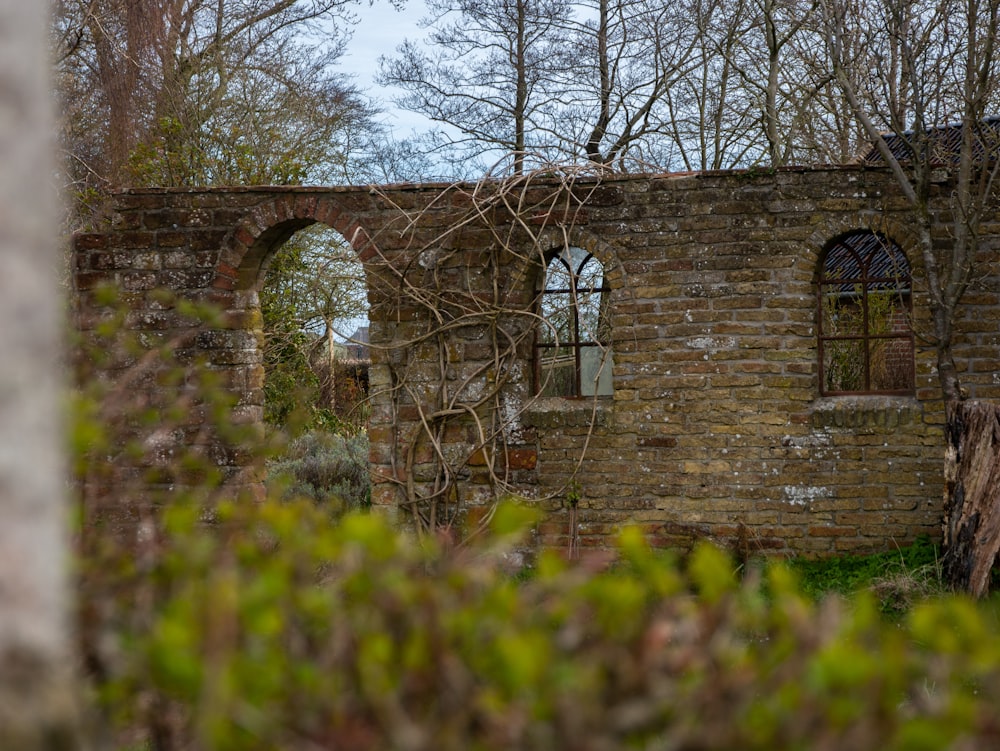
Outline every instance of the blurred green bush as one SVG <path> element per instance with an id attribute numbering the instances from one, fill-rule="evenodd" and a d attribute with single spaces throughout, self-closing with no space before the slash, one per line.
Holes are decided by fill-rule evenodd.
<path id="1" fill-rule="evenodd" d="M 668 565 L 632 530 L 624 531 L 618 551 L 622 565 L 596 572 L 568 565 L 553 552 L 540 554 L 533 577 L 515 581 L 497 565 L 503 551 L 517 538 L 519 506 L 499 509 L 492 534 L 476 548 L 448 549 L 398 533 L 379 515 L 352 512 L 337 522 L 311 502 L 218 505 L 215 523 L 206 526 L 197 507 L 178 504 L 163 511 L 167 544 L 147 579 L 122 578 L 112 591 L 97 593 L 117 615 L 106 624 L 104 670 L 91 676 L 102 704 L 121 737 L 140 737 L 156 749 L 699 749 L 904 749 L 991 748 L 1000 740 L 1000 647 L 995 616 L 962 597 L 945 597 L 916 606 L 899 625 L 884 621 L 869 593 L 815 602 L 802 594 L 790 569 L 776 562 L 740 581 L 728 556 L 708 545 L 696 548 L 685 564 Z"/>
<path id="2" fill-rule="evenodd" d="M 82 493 L 78 566 L 80 658 L 92 695 L 98 747 L 120 749 L 242 751 L 384 751 L 616 751 L 620 749 L 930 751 L 1000 748 L 1000 639 L 993 607 L 953 595 L 925 599 L 891 622 L 868 591 L 818 600 L 804 592 L 794 571 L 777 561 L 742 570 L 721 550 L 702 544 L 681 560 L 649 549 L 637 529 L 622 530 L 614 566 L 570 565 L 554 551 L 540 551 L 528 576 L 511 576 L 505 554 L 521 549 L 535 519 L 529 503 L 500 503 L 488 534 L 464 544 L 406 535 L 380 514 L 352 511 L 338 518 L 312 499 L 233 499 L 205 453 L 152 450 L 148 435 L 172 434 L 186 425 L 183 410 L 108 399 L 135 389 L 80 389 L 74 434 L 81 484 L 107 491 Z M 153 477 L 200 478 L 196 485 L 165 484 L 157 495 L 134 492 L 147 484 L 102 486 L 106 458 L 129 445 Z M 311 458 L 355 449 L 314 435 L 288 460 L 301 487 L 331 489 L 336 485 Z M 201 411 L 222 391 L 211 379 L 184 372 L 175 382 L 204 385 L 203 393 L 182 401 Z M 158 350 L 126 350 L 136 364 Z M 227 409 L 207 410 L 224 429 Z M 166 359 L 173 350 L 166 341 L 157 345 Z M 150 369 L 171 384 L 170 372 Z"/>

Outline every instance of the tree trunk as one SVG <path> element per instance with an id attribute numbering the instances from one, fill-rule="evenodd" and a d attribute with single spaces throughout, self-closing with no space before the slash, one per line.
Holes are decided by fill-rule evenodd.
<path id="1" fill-rule="evenodd" d="M 943 570 L 945 582 L 955 589 L 980 597 L 987 593 L 992 569 L 1000 548 L 1000 406 L 980 401 L 952 402 L 948 408 L 945 472 L 945 508 Z"/>
<path id="2" fill-rule="evenodd" d="M 334 331 L 332 327 L 332 320 L 326 321 L 329 369 L 329 388 L 330 392 L 329 401 L 329 408 L 335 412 L 337 405 L 337 399 L 336 390 L 337 384 L 336 361 L 336 353 L 334 335 Z"/>
<path id="3" fill-rule="evenodd" d="M 58 218 L 54 193 L 54 145 L 49 139 L 54 130 L 50 111 L 47 42 L 48 2 L 0 0 L 0 257 L 4 265 L 0 278 L 0 457 L 0 748 L 21 751 L 58 751 L 77 747 L 68 611 L 67 562 L 64 523 L 66 483 L 62 453 L 60 358 L 62 324 L 58 278 Z"/>

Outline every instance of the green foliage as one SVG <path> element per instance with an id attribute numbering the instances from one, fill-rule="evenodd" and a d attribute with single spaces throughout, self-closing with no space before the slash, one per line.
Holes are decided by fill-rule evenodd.
<path id="1" fill-rule="evenodd" d="M 308 348 L 316 336 L 305 331 L 302 314 L 294 297 L 289 292 L 286 280 L 298 273 L 305 273 L 306 267 L 300 248 L 293 243 L 288 243 L 274 255 L 268 270 L 267 281 L 260 296 L 265 337 L 264 354 L 265 376 L 264 392 L 265 400 L 265 420 L 269 425 L 284 426 L 294 421 L 309 426 L 323 419 L 315 410 L 320 390 L 318 378 L 309 363 Z"/>
<path id="2" fill-rule="evenodd" d="M 857 594 L 846 607 L 834 599 L 819 604 L 801 594 L 791 569 L 779 564 L 741 582 L 725 553 L 704 546 L 683 567 L 649 551 L 638 532 L 626 531 L 618 548 L 623 564 L 595 574 L 567 564 L 552 553 L 542 553 L 534 577 L 518 583 L 499 570 L 496 546 L 447 550 L 394 531 L 382 516 L 350 513 L 338 523 L 310 502 L 222 503 L 208 526 L 194 507 L 178 504 L 165 511 L 166 545 L 146 577 L 110 592 L 123 618 L 114 636 L 117 659 L 99 689 L 121 731 L 160 739 L 156 748 L 263 749 L 600 749 L 613 748 L 798 749 L 822 748 L 887 749 L 982 747 L 996 739 L 995 703 L 1000 697 L 1000 645 L 992 620 L 966 600 L 954 597 L 921 605 L 898 627 L 881 621 L 870 597 Z M 134 587 L 157 601 L 144 620 L 133 618 Z M 509 533 L 512 514 L 501 513 L 500 532 Z"/>
<path id="3" fill-rule="evenodd" d="M 276 123 L 261 128 L 266 132 L 247 133 L 243 126 L 225 127 L 220 124 L 205 125 L 193 132 L 175 117 L 164 117 L 159 120 L 156 128 L 151 129 L 148 140 L 139 144 L 129 156 L 128 177 L 135 186 L 194 185 L 212 184 L 231 185 L 301 185 L 308 173 L 301 154 L 285 142 L 284 134 Z M 262 152 L 255 138 L 269 144 L 269 148 Z"/>
<path id="4" fill-rule="evenodd" d="M 271 261 L 260 297 L 264 331 L 265 395 L 265 421 L 272 426 L 295 430 L 320 428 L 356 432 L 364 422 L 366 389 L 342 367 L 330 368 L 328 340 L 322 332 L 344 321 L 363 317 L 367 309 L 364 274 L 353 252 L 335 232 L 312 227 L 298 233 L 278 250 Z"/>
<path id="5" fill-rule="evenodd" d="M 123 319 L 110 312 L 88 357 L 123 364 L 120 379 L 81 390 L 74 441 L 85 486 L 99 486 L 111 456 L 127 458 L 126 468 L 144 469 L 136 486 L 114 484 L 102 494 L 83 492 L 78 566 L 81 656 L 94 703 L 111 736 L 103 747 L 253 751 L 258 749 L 569 750 L 644 748 L 781 750 L 839 748 L 893 750 L 995 747 L 1000 737 L 1000 643 L 995 612 L 953 595 L 921 602 L 894 623 L 883 618 L 870 591 L 819 600 L 807 595 L 792 567 L 778 562 L 738 576 L 736 563 L 720 550 L 700 545 L 685 562 L 649 549 L 639 529 L 623 529 L 616 549 L 618 564 L 601 569 L 569 564 L 552 550 L 540 553 L 531 577 L 513 577 L 504 569 L 505 552 L 523 547 L 537 517 L 530 508 L 501 505 L 487 534 L 461 547 L 401 533 L 382 514 L 350 512 L 338 519 L 312 500 L 234 498 L 213 458 L 195 441 L 166 444 L 150 438 L 184 432 L 191 411 L 208 415 L 214 430 L 226 431 L 229 409 L 210 370 L 170 364 L 178 343 L 114 336 Z M 163 404 L 128 399 L 130 383 L 148 376 L 165 385 Z M 170 478 L 159 495 L 139 493 L 157 476 Z M 178 315 L 202 314 L 163 299 Z M 332 450 L 316 435 L 317 449 L 299 458 Z"/>
<path id="6" fill-rule="evenodd" d="M 825 343 L 826 361 L 824 369 L 827 391 L 860 391 L 866 388 L 865 374 L 867 362 L 873 372 L 884 371 L 889 367 L 886 360 L 889 345 L 886 340 L 866 338 L 889 334 L 903 304 L 899 294 L 892 291 L 869 289 L 866 294 L 861 284 L 854 284 L 853 294 L 844 296 L 837 292 L 826 293 L 823 298 L 824 335 L 854 337 L 843 340 L 829 340 Z M 867 359 L 864 350 L 866 343 L 872 348 Z M 866 302 L 862 305 L 863 295 Z"/>
<path id="7" fill-rule="evenodd" d="M 369 445 L 367 434 L 362 432 L 349 436 L 323 431 L 311 431 L 293 440 L 284 454 L 268 467 L 272 484 L 288 484 L 283 493 L 285 498 L 305 497 L 338 513 L 345 510 L 369 507 L 371 488 L 369 462 Z"/>

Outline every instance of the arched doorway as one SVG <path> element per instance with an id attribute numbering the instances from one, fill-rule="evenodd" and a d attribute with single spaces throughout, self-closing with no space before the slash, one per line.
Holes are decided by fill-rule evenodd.
<path id="1" fill-rule="evenodd" d="M 260 384 L 264 428 L 281 450 L 268 461 L 266 479 L 273 492 L 289 497 L 308 497 L 335 513 L 370 505 L 371 488 L 367 429 L 369 352 L 367 287 L 365 271 L 353 248 L 339 232 L 320 222 L 301 227 L 285 238 L 285 231 L 266 249 L 246 301 L 258 309 L 246 319 L 260 323 L 254 334 L 259 347 L 259 366 L 253 382 Z"/>

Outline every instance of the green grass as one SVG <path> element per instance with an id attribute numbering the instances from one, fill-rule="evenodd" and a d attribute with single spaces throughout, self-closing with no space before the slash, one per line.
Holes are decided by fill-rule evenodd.
<path id="1" fill-rule="evenodd" d="M 788 563 L 800 578 L 803 592 L 817 599 L 831 593 L 848 595 L 862 589 L 870 589 L 877 595 L 885 612 L 904 612 L 917 600 L 944 591 L 940 573 L 940 552 L 938 546 L 928 537 L 920 537 L 910 546 L 871 555 L 845 555 L 820 559 L 793 558 Z"/>
<path id="2" fill-rule="evenodd" d="M 907 612 L 922 600 L 947 593 L 948 589 L 942 580 L 940 547 L 929 537 L 921 535 L 912 545 L 874 554 L 860 555 L 843 555 L 821 558 L 794 557 L 785 561 L 797 576 L 800 591 L 816 602 L 831 594 L 849 596 L 861 590 L 869 590 L 874 594 L 882 612 L 892 620 Z M 685 553 L 675 550 L 657 550 L 652 553 L 665 566 L 673 568 L 683 564 Z M 516 582 L 530 581 L 534 575 L 534 568 L 527 567 L 513 574 Z M 995 572 L 993 590 L 997 593 L 991 598 L 1000 610 L 1000 576 Z M 767 560 L 755 560 L 756 565 L 767 566 Z M 620 563 L 611 564 L 612 571 L 619 570 Z"/>

